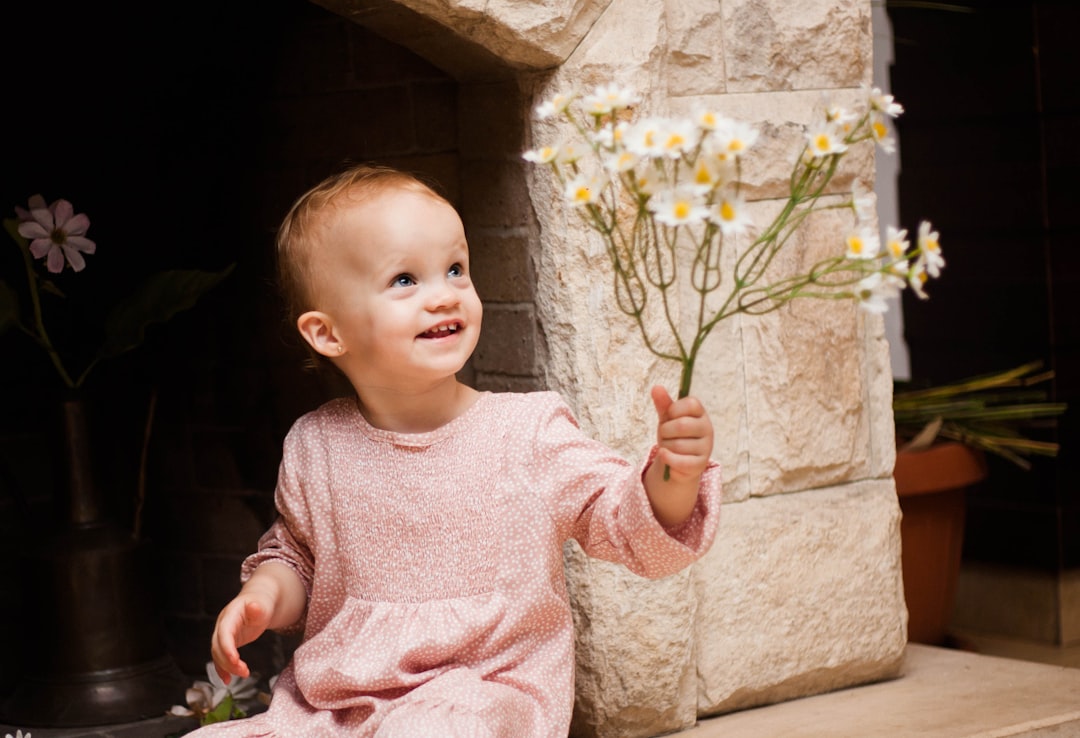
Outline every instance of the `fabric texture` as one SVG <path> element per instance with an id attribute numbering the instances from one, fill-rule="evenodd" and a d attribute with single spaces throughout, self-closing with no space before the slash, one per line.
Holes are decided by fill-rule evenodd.
<path id="1" fill-rule="evenodd" d="M 309 594 L 301 644 L 276 683 L 269 710 L 250 718 L 205 727 L 191 734 L 200 738 L 235 736 L 317 736 L 566 738 L 574 700 L 573 624 L 564 576 L 563 543 L 574 538 L 590 556 L 623 564 L 642 577 L 659 578 L 678 572 L 706 552 L 716 534 L 722 478 L 715 462 L 704 473 L 697 504 L 689 520 L 675 529 L 664 529 L 655 519 L 640 479 L 655 451 L 642 463 L 634 466 L 582 432 L 562 398 L 551 392 L 482 394 L 469 411 L 429 434 L 401 434 L 372 427 L 351 399 L 337 399 L 298 419 L 286 438 L 276 494 L 279 517 L 241 568 L 244 582 L 259 564 L 272 561 L 287 564 L 299 575 Z"/>

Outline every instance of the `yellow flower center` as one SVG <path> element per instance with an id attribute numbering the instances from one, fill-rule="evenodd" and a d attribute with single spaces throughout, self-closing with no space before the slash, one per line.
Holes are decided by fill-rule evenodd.
<path id="1" fill-rule="evenodd" d="M 577 202 L 588 202 L 591 198 L 591 188 L 587 186 L 580 186 L 575 190 L 574 199 Z"/>
<path id="2" fill-rule="evenodd" d="M 688 217 L 691 209 L 689 203 L 684 201 L 680 201 L 674 204 L 674 213 L 677 219 L 682 220 Z"/>
<path id="3" fill-rule="evenodd" d="M 732 139 L 728 145 L 728 150 L 731 152 L 739 152 L 743 150 L 745 146 L 744 142 L 739 139 Z"/>
<path id="4" fill-rule="evenodd" d="M 654 131 L 646 131 L 644 137 L 644 143 L 646 147 L 650 148 L 654 145 L 655 133 Z"/>
<path id="5" fill-rule="evenodd" d="M 679 147 L 685 142 L 685 138 L 679 134 L 671 134 L 668 138 L 666 142 L 666 148 L 671 149 Z"/>
<path id="6" fill-rule="evenodd" d="M 927 239 L 925 245 L 925 249 L 930 252 L 934 253 L 938 253 L 940 251 L 940 247 L 938 241 L 933 239 Z"/>
<path id="7" fill-rule="evenodd" d="M 710 112 L 704 112 L 701 117 L 701 121 L 704 126 L 709 127 L 715 126 L 716 122 L 716 117 L 714 113 Z"/>
<path id="8" fill-rule="evenodd" d="M 879 140 L 886 138 L 888 132 L 886 126 L 880 121 L 875 121 L 872 125 L 875 137 Z"/>
<path id="9" fill-rule="evenodd" d="M 852 253 L 857 255 L 862 253 L 863 249 L 863 243 L 861 238 L 857 236 L 850 236 L 848 239 L 848 243 L 849 249 Z"/>
<path id="10" fill-rule="evenodd" d="M 827 151 L 831 146 L 831 140 L 828 134 L 822 133 L 815 138 L 815 147 L 820 151 Z"/>
<path id="11" fill-rule="evenodd" d="M 736 217 L 736 211 L 729 201 L 723 201 L 720 207 L 719 212 L 722 219 L 726 221 L 733 221 Z"/>
<path id="12" fill-rule="evenodd" d="M 697 165 L 695 173 L 695 183 L 703 185 L 711 184 L 712 180 L 711 174 L 707 166 L 702 162 Z"/>
<path id="13" fill-rule="evenodd" d="M 888 247 L 893 256 L 898 257 L 902 255 L 904 250 L 903 246 L 900 242 L 896 240 L 888 241 Z"/>

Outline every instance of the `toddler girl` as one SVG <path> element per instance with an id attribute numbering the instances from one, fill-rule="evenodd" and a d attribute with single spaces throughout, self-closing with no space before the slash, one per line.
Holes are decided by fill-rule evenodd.
<path id="1" fill-rule="evenodd" d="M 212 639 L 212 658 L 223 679 L 250 675 L 237 650 L 269 629 L 303 632 L 303 641 L 275 684 L 270 708 L 261 715 L 199 729 L 201 736 L 326 736 L 566 738 L 573 705 L 573 632 L 563 567 L 563 543 L 572 537 L 592 556 L 623 564 L 644 577 L 662 577 L 679 571 L 705 552 L 715 535 L 720 493 L 720 471 L 711 460 L 713 426 L 695 398 L 673 401 L 661 387 L 651 392 L 659 420 L 656 446 L 642 464 L 632 465 L 581 432 L 565 403 L 554 393 L 480 393 L 455 378 L 477 344 L 483 309 L 470 279 L 468 248 L 461 220 L 448 202 L 412 176 L 391 169 L 358 165 L 320 184 L 297 200 L 280 228 L 277 244 L 282 287 L 299 331 L 310 347 L 348 377 L 356 395 L 331 401 L 297 420 L 285 441 L 276 494 L 278 517 L 242 568 L 243 589 L 220 613 Z"/>

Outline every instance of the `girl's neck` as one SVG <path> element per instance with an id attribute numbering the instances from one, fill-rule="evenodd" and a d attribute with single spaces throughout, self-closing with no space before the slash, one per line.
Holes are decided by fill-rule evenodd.
<path id="1" fill-rule="evenodd" d="M 422 433 L 435 430 L 458 417 L 470 408 L 480 395 L 478 391 L 454 379 L 423 391 L 410 394 L 379 388 L 364 388 L 358 391 L 358 405 L 366 420 L 374 427 L 399 433 Z"/>

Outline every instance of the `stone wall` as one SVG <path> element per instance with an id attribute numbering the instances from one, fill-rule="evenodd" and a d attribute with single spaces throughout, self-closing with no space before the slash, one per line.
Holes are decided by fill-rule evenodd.
<path id="1" fill-rule="evenodd" d="M 891 378 L 882 322 L 843 303 L 797 303 L 766 317 L 729 320 L 715 331 L 696 372 L 694 392 L 706 401 L 718 430 L 717 457 L 725 469 L 725 504 L 718 541 L 706 558 L 684 573 L 653 583 L 568 549 L 567 563 L 578 628 L 578 699 L 574 735 L 648 736 L 692 725 L 697 717 L 896 676 L 907 634 L 899 558 L 899 511 L 892 482 Z M 398 3 L 337 1 L 325 4 L 441 63 L 505 122 L 495 147 L 479 142 L 486 173 L 497 181 L 504 221 L 466 211 L 466 222 L 482 216 L 485 243 L 506 243 L 515 260 L 528 252 L 531 262 L 510 272 L 536 285 L 512 296 L 533 300 L 492 314 L 496 326 L 519 320 L 524 342 L 532 341 L 542 383 L 565 394 L 586 430 L 631 456 L 648 445 L 654 423 L 646 389 L 655 381 L 675 386 L 678 368 L 653 361 L 632 326 L 596 288 L 607 265 L 595 236 L 563 208 L 546 171 L 524 169 L 511 150 L 515 117 L 523 127 L 522 148 L 550 141 L 556 131 L 530 117 L 531 107 L 556 92 L 614 81 L 642 92 L 644 113 L 687 113 L 699 100 L 763 130 L 746 172 L 762 219 L 784 187 L 804 126 L 818 110 L 823 93 L 841 104 L 854 101 L 871 74 L 870 2 L 753 0 L 614 0 L 608 3 L 484 3 L 408 0 Z M 809 222 L 787 257 L 797 266 L 836 244 L 839 220 L 823 216 Z M 855 182 L 872 189 L 872 151 L 853 152 L 836 184 L 847 192 Z M 527 357 L 525 342 L 521 355 L 477 353 L 477 367 Z M 422 16 L 425 31 L 413 38 L 393 18 Z M 514 110 L 515 95 L 484 96 L 484 84 L 520 93 Z M 528 316 L 536 315 L 538 335 L 528 329 Z M 536 239 L 522 252 L 521 238 Z"/>

